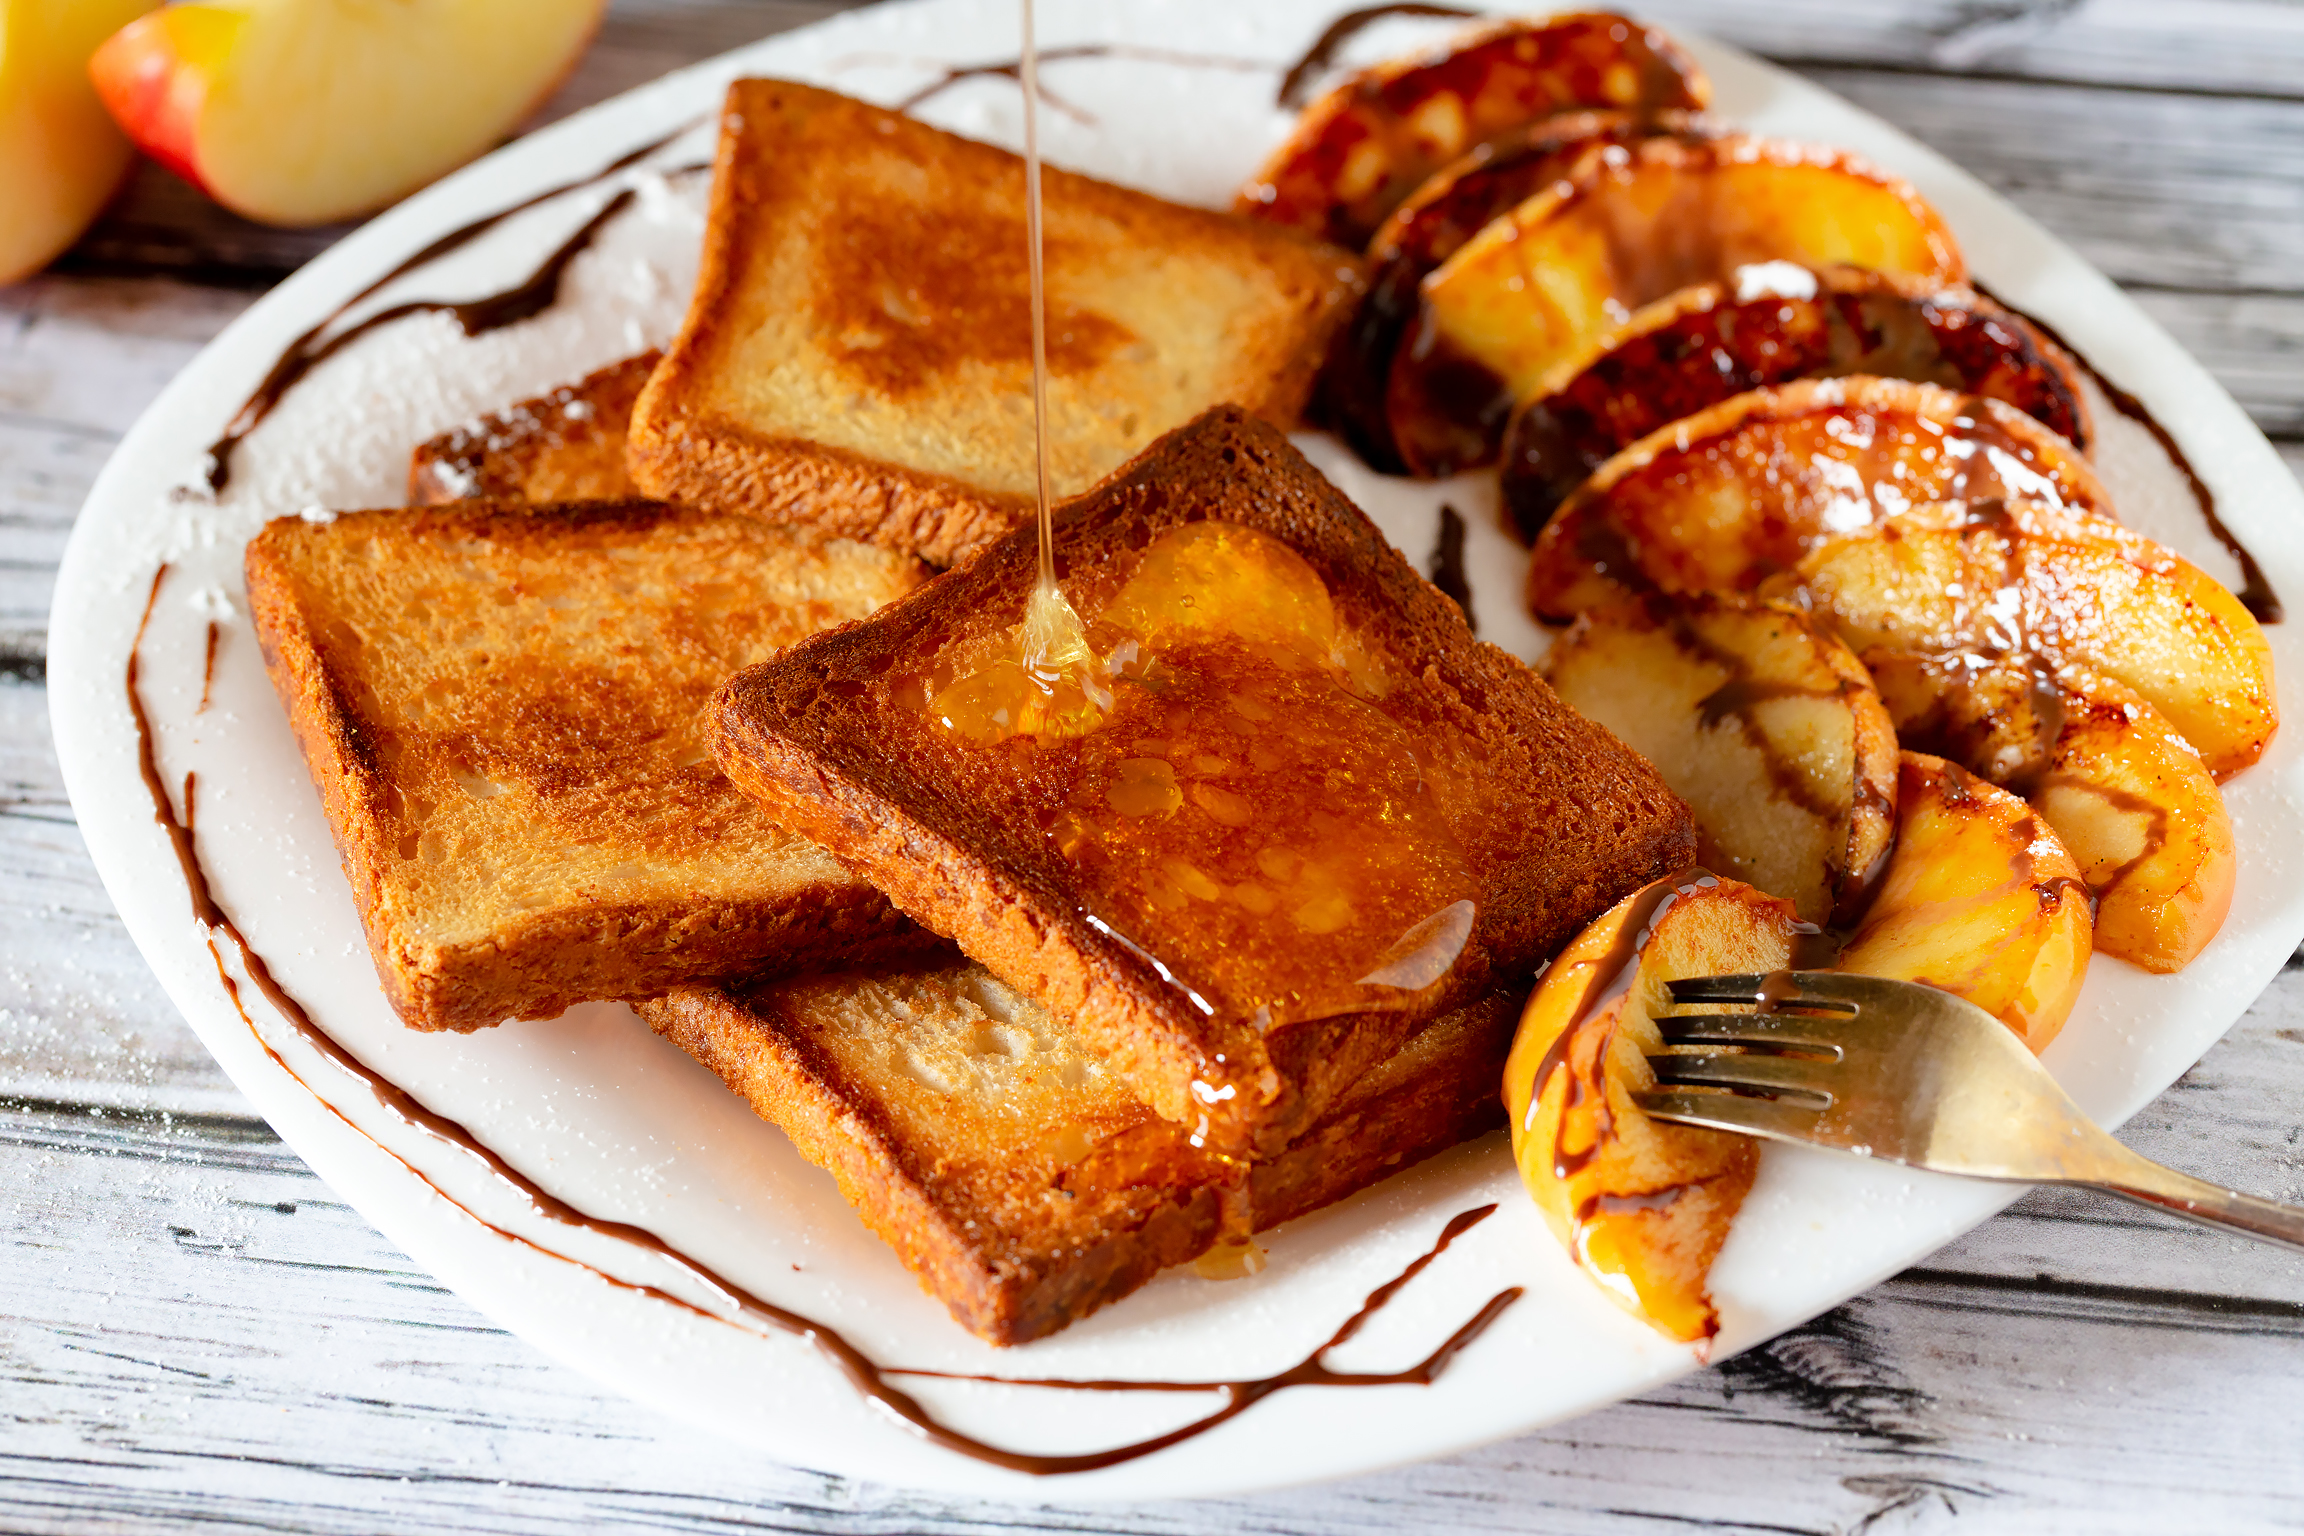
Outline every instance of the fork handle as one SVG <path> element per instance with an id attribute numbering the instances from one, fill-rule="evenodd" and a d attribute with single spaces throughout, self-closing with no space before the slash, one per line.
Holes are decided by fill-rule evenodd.
<path id="1" fill-rule="evenodd" d="M 2236 1192 L 2172 1170 L 2122 1147 L 2117 1167 L 2098 1177 L 2077 1181 L 2208 1225 L 2304 1249 L 2304 1208 Z"/>

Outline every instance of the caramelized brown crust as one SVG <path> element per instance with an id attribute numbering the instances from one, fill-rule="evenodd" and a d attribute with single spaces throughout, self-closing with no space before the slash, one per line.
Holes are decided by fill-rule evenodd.
<path id="1" fill-rule="evenodd" d="M 324 802 L 386 994 L 412 1027 L 474 1029 L 511 1017 L 549 1017 L 585 999 L 644 997 L 693 978 L 919 953 L 928 939 L 823 852 L 778 827 L 714 768 L 701 743 L 701 710 L 727 673 L 837 619 L 862 616 L 917 582 L 917 568 L 899 556 L 758 524 L 631 501 L 551 507 L 471 501 L 437 509 L 342 514 L 326 525 L 282 518 L 248 545 L 247 586 L 267 665 Z"/>
<path id="2" fill-rule="evenodd" d="M 1848 267 L 1816 272 L 1816 293 L 1806 298 L 1767 292 L 1740 299 L 1719 283 L 1690 289 L 1634 317 L 1630 331 L 1561 388 L 1517 410 L 1506 433 L 1502 462 L 1503 501 L 1526 538 L 1533 540 L 1563 499 L 1613 455 L 1652 432 L 1746 391 L 1802 378 L 1869 375 L 1940 385 L 2003 401 L 2087 451 L 2093 433 L 2072 360 L 2026 321 L 1972 290 Z"/>
<path id="3" fill-rule="evenodd" d="M 1396 1049 L 1418 1023 L 1550 953 L 1624 891 L 1685 860 L 1694 846 L 1687 810 L 1644 762 L 1565 706 L 1519 661 L 1470 637 L 1458 607 L 1415 574 L 1376 529 L 1268 426 L 1224 407 L 1175 433 L 1057 517 L 1058 569 L 1081 612 L 1098 613 L 1154 536 L 1211 517 L 1257 529 L 1288 544 L 1324 582 L 1343 622 L 1402 685 L 1373 705 L 1413 738 L 1476 892 L 1477 920 L 1455 968 L 1415 1012 L 1320 1019 L 1261 1031 L 1245 1020 L 1203 1015 L 1162 974 L 1154 955 L 1190 964 L 1191 923 L 1122 941 L 1083 912 L 1071 868 L 1041 827 L 1079 743 L 972 748 L 934 728 L 918 684 L 954 637 L 996 635 L 1020 616 L 1036 571 L 1035 537 L 1023 529 L 865 625 L 821 637 L 726 684 L 715 717 L 715 750 L 732 779 L 889 894 L 894 902 L 1076 1027 L 1139 1095 L 1169 1119 L 1204 1125 L 1212 1146 L 1231 1154 L 1272 1153 L 1312 1123 L 1345 1085 Z"/>
<path id="4" fill-rule="evenodd" d="M 474 498 L 543 502 L 626 499 L 637 493 L 626 469 L 627 434 L 635 401 L 662 354 L 651 351 L 610 365 L 583 378 L 441 434 L 418 446 L 411 459 L 408 499 L 412 505 L 429 505 Z"/>
<path id="5" fill-rule="evenodd" d="M 752 79 L 730 87 L 698 287 L 681 333 L 638 402 L 629 453 L 635 483 L 667 500 L 822 528 L 948 563 L 965 557 L 1023 518 L 1031 503 L 1030 333 L 1021 158 L 883 109 L 800 84 Z M 1212 404 L 1228 400 L 1284 426 L 1298 418 L 1330 336 L 1358 300 L 1363 276 L 1356 257 L 1280 231 L 1050 168 L 1045 175 L 1052 476 L 1060 496 L 1082 492 L 1158 436 Z"/>
<path id="6" fill-rule="evenodd" d="M 964 1327 L 1002 1346 L 1045 1336 L 1130 1293 L 1164 1268 L 1204 1254 L 1224 1231 L 1224 1183 L 1238 1175 L 1132 1096 L 1064 1027 L 957 957 L 942 967 L 725 987 L 687 986 L 639 1008 L 652 1027 L 710 1068 L 834 1178 L 859 1215 Z M 1332 1202 L 1501 1122 L 1500 1077 L 1518 997 L 1503 991 L 1436 1021 L 1353 1086 L 1299 1143 L 1249 1170 L 1246 1203 L 1232 1218 L 1260 1231 Z"/>
<path id="7" fill-rule="evenodd" d="M 1528 580 L 1529 605 L 1540 619 L 1557 623 L 1635 592 L 1744 591 L 1799 562 L 1829 535 L 1848 534 L 1917 503 L 2033 496 L 2089 514 L 2111 516 L 2111 499 L 2089 464 L 2064 438 L 1999 401 L 1900 380 L 1858 377 L 1808 381 L 1748 392 L 1659 428 L 1610 459 L 1567 499 L 1537 538 Z"/>
<path id="8" fill-rule="evenodd" d="M 1238 211 L 1359 250 L 1393 210 L 1428 177 L 1487 139 L 1534 120 L 1576 108 L 1618 109 L 1646 114 L 1669 109 L 1702 109 L 1710 101 L 1710 84 L 1692 60 L 1664 34 L 1607 13 L 1585 13 L 1534 21 L 1511 19 L 1482 24 L 1423 56 L 1388 62 L 1357 73 L 1308 105 L 1288 138 L 1235 198 Z"/>
<path id="9" fill-rule="evenodd" d="M 1436 172 L 1388 217 L 1369 243 L 1367 256 L 1375 271 L 1367 298 L 1325 361 L 1316 391 L 1318 414 L 1343 433 L 1363 460 L 1383 473 L 1404 474 L 1406 465 L 1393 438 L 1386 406 L 1392 357 L 1418 311 L 1420 282 L 1491 221 L 1560 179 L 1589 147 L 1664 134 L 1699 137 L 1713 132 L 1698 119 L 1676 111 L 1647 116 L 1621 111 L 1584 111 L 1545 118 L 1502 134 Z"/>

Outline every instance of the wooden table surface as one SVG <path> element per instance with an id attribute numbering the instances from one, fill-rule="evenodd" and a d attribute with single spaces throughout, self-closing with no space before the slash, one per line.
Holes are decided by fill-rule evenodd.
<path id="1" fill-rule="evenodd" d="M 55 273 L 0 292 L 0 1387 L 0 1529 L 87 1532 L 191 1527 L 304 1532 L 663 1530 L 1646 1531 L 1691 1527 L 1797 1532 L 2258 1530 L 2304 1526 L 2304 1255 L 2225 1239 L 2091 1198 L 2036 1193 L 1952 1247 L 1817 1322 L 1664 1391 L 1513 1442 L 1405 1471 L 1260 1498 L 1105 1509 L 954 1501 L 776 1465 L 628 1405 L 496 1329 L 410 1263 L 289 1153 L 210 1060 L 146 970 L 88 862 L 49 747 L 43 649 L 53 574 L 77 508 L 111 448 L 163 383 L 258 294 L 341 232 L 268 233 L 222 216 L 165 174 L 149 169 Z M 2304 6 L 2267 0 L 1779 0 L 1741 5 L 1674 0 L 1647 9 L 1776 58 L 1912 132 L 1995 186 L 2105 270 L 2196 354 L 2304 470 Z M 2228 1036 L 2124 1133 L 2146 1153 L 2241 1188 L 2304 1198 L 2304 953 Z M 840 8 L 807 0 L 622 0 L 550 117 L 690 61 Z"/>

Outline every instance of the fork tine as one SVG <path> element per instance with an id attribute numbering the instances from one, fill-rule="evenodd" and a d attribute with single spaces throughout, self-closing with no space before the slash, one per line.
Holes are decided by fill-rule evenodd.
<path id="1" fill-rule="evenodd" d="M 1684 1014 L 1660 1012 L 1651 1016 L 1667 1043 L 1741 1045 L 1770 1049 L 1794 1048 L 1837 1054 L 1834 1032 L 1844 1026 L 1846 1018 L 1787 1013 Z"/>
<path id="2" fill-rule="evenodd" d="M 1856 1011 L 1859 1000 L 1814 983 L 1834 973 L 1790 972 L 1796 990 L 1785 994 L 1767 986 L 1771 976 L 1759 973 L 1676 979 L 1666 984 L 1674 1003 L 1685 1005 L 1709 1004 L 1759 1006 L 1770 991 L 1777 993 L 1768 1001 L 1850 1014 Z"/>
<path id="3" fill-rule="evenodd" d="M 1834 1096 L 1824 1082 L 1839 1067 L 1837 1062 L 1782 1056 L 1712 1054 L 1704 1055 L 1655 1055 L 1647 1058 L 1660 1086 L 1708 1085 L 1782 1093 L 1791 1092 L 1823 1100 L 1816 1108 L 1828 1107 Z"/>
<path id="4" fill-rule="evenodd" d="M 1823 1111 L 1787 1101 L 1745 1097 L 1724 1093 L 1663 1091 L 1635 1093 L 1632 1100 L 1646 1113 L 1654 1118 L 1732 1132 L 1792 1141 L 1805 1141 Z"/>

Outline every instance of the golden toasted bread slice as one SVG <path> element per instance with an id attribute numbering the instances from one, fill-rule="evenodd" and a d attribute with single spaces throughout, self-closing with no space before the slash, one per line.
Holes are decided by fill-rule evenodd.
<path id="1" fill-rule="evenodd" d="M 409 503 L 422 506 L 478 498 L 549 502 L 630 498 L 636 493 L 626 467 L 626 440 L 634 403 L 661 355 L 652 351 L 610 365 L 583 378 L 437 436 L 418 446 L 411 459 Z"/>
<path id="2" fill-rule="evenodd" d="M 834 93 L 780 81 L 736 81 L 728 97 L 699 283 L 682 331 L 637 405 L 630 451 L 633 478 L 646 493 L 682 503 L 818 526 L 948 563 L 987 543 L 1026 514 L 1032 497 L 1031 333 L 1022 159 Z M 1208 406 L 1229 401 L 1286 426 L 1298 416 L 1330 334 L 1345 318 L 1363 283 L 1357 258 L 1293 234 L 1051 169 L 1044 176 L 1051 472 L 1059 495 L 1075 495 Z"/>
<path id="3" fill-rule="evenodd" d="M 1046 1010 L 956 956 L 946 965 L 719 987 L 687 986 L 640 1008 L 652 1026 L 713 1070 L 834 1177 L 863 1220 L 970 1331 L 1003 1346 L 1046 1336 L 1136 1289 L 1163 1268 L 1205 1254 L 1225 1234 L 1265 1229 L 1338 1199 L 1501 1122 L 1500 1079 L 1518 995 L 1500 992 L 1433 1023 L 1349 1088 L 1299 1144 L 1239 1175 L 1129 1093 L 1107 1060 Z"/>
<path id="4" fill-rule="evenodd" d="M 1269 1155 L 1308 1129 L 1340 1091 L 1428 1020 L 1543 958 L 1626 889 L 1688 859 L 1694 842 L 1688 810 L 1647 763 L 1567 706 L 1515 658 L 1471 638 L 1459 607 L 1432 587 L 1272 427 L 1224 407 L 1178 431 L 1056 517 L 1056 565 L 1110 690 L 1106 713 L 1061 712 L 1026 733 L 1016 635 L 1036 574 L 1035 535 L 1025 528 L 866 624 L 818 638 L 728 682 L 715 717 L 715 752 L 732 778 L 922 921 L 1075 1026 L 1145 1102 L 1230 1156 Z"/>
<path id="5" fill-rule="evenodd" d="M 908 557 L 803 531 L 633 501 L 543 507 L 473 501 L 444 508 L 347 513 L 324 523 L 275 520 L 247 548 L 246 579 L 267 665 L 323 797 L 386 993 L 416 1028 L 472 1029 L 512 1017 L 549 1017 L 582 1000 L 643 997 L 696 978 L 919 952 L 926 939 L 823 851 L 781 829 L 719 773 L 704 746 L 701 710 L 726 675 L 830 624 L 863 616 L 917 584 L 923 572 Z"/>

